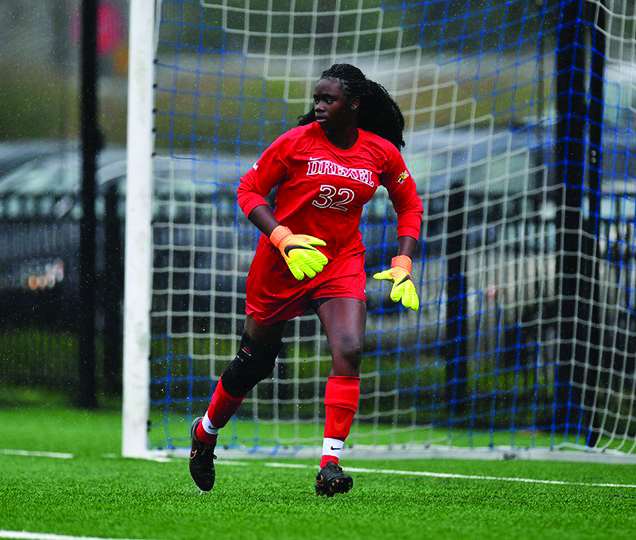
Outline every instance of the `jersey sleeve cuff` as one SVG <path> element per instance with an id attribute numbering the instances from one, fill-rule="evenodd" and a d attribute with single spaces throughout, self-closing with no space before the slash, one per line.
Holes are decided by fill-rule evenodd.
<path id="1" fill-rule="evenodd" d="M 247 215 L 248 217 L 252 210 L 258 206 L 267 205 L 267 202 L 264 197 L 252 193 L 238 198 L 238 203 L 246 217 Z"/>
<path id="2" fill-rule="evenodd" d="M 409 236 L 419 241 L 419 239 L 421 228 L 419 227 L 415 227 L 406 225 L 404 226 L 399 226 L 397 229 L 397 237 L 404 236 Z"/>

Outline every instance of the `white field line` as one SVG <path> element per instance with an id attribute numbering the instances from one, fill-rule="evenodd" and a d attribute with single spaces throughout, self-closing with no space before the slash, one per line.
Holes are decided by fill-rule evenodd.
<path id="1" fill-rule="evenodd" d="M 72 459 L 75 455 L 68 453 L 53 452 L 31 451 L 15 449 L 0 449 L 0 454 L 5 455 L 13 455 L 29 457 L 43 457 L 59 459 Z"/>
<path id="2" fill-rule="evenodd" d="M 347 471 L 353 472 L 438 478 L 465 479 L 473 480 L 515 482 L 533 484 L 594 487 L 602 487 L 636 489 L 636 484 L 599 483 L 575 482 L 556 480 L 537 479 L 516 477 L 506 477 L 449 473 L 443 473 L 424 471 L 411 471 L 391 469 L 379 469 L 347 467 Z M 0 454 L 36 457 L 45 457 L 63 459 L 73 459 L 73 453 L 37 452 L 21 450 L 0 449 Z M 313 465 L 273 462 L 264 462 L 265 467 L 280 468 L 305 469 L 314 467 Z M 249 464 L 243 461 L 223 460 L 216 465 L 245 466 Z M 2 536 L 3 533 L 18 533 L 10 531 L 0 531 L 0 538 L 50 538 L 42 535 L 36 537 L 16 536 Z M 169 462 L 178 460 L 168 457 L 163 457 L 154 461 Z M 59 537 L 55 535 L 49 537 L 53 539 L 78 538 L 89 538 L 87 537 Z M 113 454 L 103 454 L 107 458 L 118 457 Z"/>
<path id="3" fill-rule="evenodd" d="M 625 488 L 636 489 L 636 484 L 597 483 L 577 482 L 572 482 L 556 480 L 547 480 L 526 478 L 473 475 L 419 471 L 411 471 L 387 469 L 379 469 L 347 467 L 347 472 L 352 472 L 382 474 L 425 477 L 479 480 L 530 483 L 555 485 L 574 486 L 597 487 Z M 294 468 L 313 467 L 309 465 L 289 464 L 284 463 L 268 462 L 264 466 L 283 468 Z"/>
<path id="4" fill-rule="evenodd" d="M 27 457 L 42 457 L 60 459 L 73 459 L 75 454 L 68 453 L 52 452 L 32 451 L 16 449 L 0 449 L 0 455 L 11 455 Z M 173 462 L 176 460 L 172 457 L 160 456 L 154 456 L 146 459 L 151 461 L 162 462 Z M 242 466 L 248 466 L 247 462 L 227 460 L 223 460 L 223 464 Z M 101 456 L 106 459 L 115 459 L 121 457 L 113 453 L 106 453 Z"/>
<path id="5" fill-rule="evenodd" d="M 0 538 L 12 539 L 35 540 L 128 540 L 126 539 L 114 539 L 99 537 L 73 536 L 69 535 L 61 535 L 46 533 L 42 533 L 23 531 L 0 530 Z"/>

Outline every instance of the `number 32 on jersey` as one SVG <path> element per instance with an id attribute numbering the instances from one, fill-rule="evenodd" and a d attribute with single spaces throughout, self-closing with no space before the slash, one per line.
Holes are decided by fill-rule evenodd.
<path id="1" fill-rule="evenodd" d="M 351 202 L 354 198 L 354 191 L 348 188 L 342 188 L 338 189 L 332 185 L 324 184 L 320 187 L 320 194 L 312 202 L 313 205 L 319 208 L 331 208 L 346 212 L 348 211 L 347 204 Z"/>

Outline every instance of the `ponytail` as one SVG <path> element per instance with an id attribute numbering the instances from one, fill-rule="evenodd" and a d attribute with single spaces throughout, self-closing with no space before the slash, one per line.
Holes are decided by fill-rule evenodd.
<path id="1" fill-rule="evenodd" d="M 403 132 L 405 125 L 404 117 L 398 105 L 383 86 L 371 80 L 367 79 L 368 93 L 360 97 L 361 101 L 358 117 L 358 124 L 360 128 L 380 136 L 394 144 L 399 150 L 406 145 L 403 139 Z"/>

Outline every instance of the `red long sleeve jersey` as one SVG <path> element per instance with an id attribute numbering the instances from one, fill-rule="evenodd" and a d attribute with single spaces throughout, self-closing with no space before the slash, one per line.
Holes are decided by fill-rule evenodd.
<path id="1" fill-rule="evenodd" d="M 247 217 L 256 206 L 267 204 L 265 197 L 276 187 L 274 217 L 294 233 L 312 235 L 325 241 L 327 245 L 319 249 L 331 260 L 340 256 L 364 252 L 359 226 L 363 208 L 381 184 L 386 188 L 398 218 L 397 236 L 407 235 L 419 239 L 423 208 L 413 180 L 397 148 L 390 142 L 370 132 L 358 129 L 358 139 L 352 148 L 345 150 L 336 147 L 330 143 L 319 125 L 314 123 L 292 129 L 279 137 L 268 147 L 254 166 L 241 180 L 238 190 L 238 203 Z"/>

